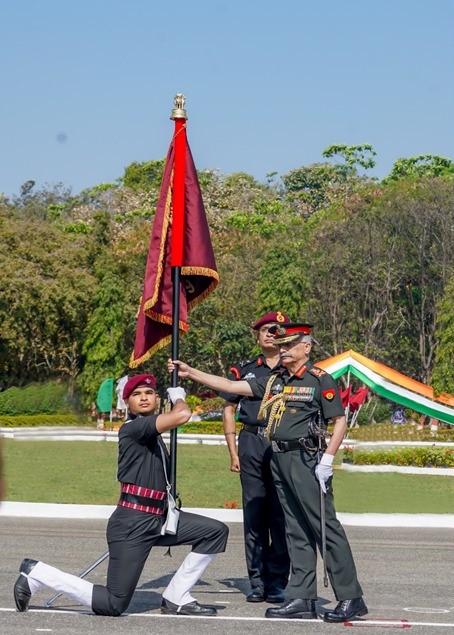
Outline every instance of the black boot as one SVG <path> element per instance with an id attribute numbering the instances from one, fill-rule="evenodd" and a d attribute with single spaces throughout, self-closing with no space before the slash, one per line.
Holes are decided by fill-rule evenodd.
<path id="1" fill-rule="evenodd" d="M 269 603 L 276 604 L 280 604 L 284 602 L 285 600 L 284 594 L 283 590 L 277 587 L 271 587 L 267 590 L 266 595 L 266 601 Z"/>
<path id="2" fill-rule="evenodd" d="M 19 570 L 21 574 L 18 578 L 14 586 L 14 597 L 17 609 L 19 612 L 23 612 L 27 610 L 31 597 L 31 592 L 26 575 L 28 575 L 37 563 L 38 561 L 28 558 L 27 558 L 22 561 Z"/>
<path id="3" fill-rule="evenodd" d="M 334 610 L 325 612 L 322 619 L 326 622 L 339 623 L 347 621 L 354 617 L 362 616 L 367 614 L 368 610 L 362 597 L 340 601 Z"/>
<path id="4" fill-rule="evenodd" d="M 265 618 L 275 618 L 288 619 L 292 618 L 301 619 L 317 619 L 317 614 L 315 608 L 315 600 L 311 599 L 292 599 L 280 607 L 279 608 L 275 607 L 268 608 L 265 614 Z"/>
<path id="5" fill-rule="evenodd" d="M 184 615 L 206 617 L 218 615 L 215 607 L 208 606 L 199 604 L 196 600 L 181 606 L 179 606 L 163 598 L 161 605 L 161 613 L 175 615 Z"/>
<path id="6" fill-rule="evenodd" d="M 263 602 L 265 599 L 264 590 L 258 587 L 255 587 L 247 594 L 246 599 L 247 602 L 254 602 L 252 603 Z"/>

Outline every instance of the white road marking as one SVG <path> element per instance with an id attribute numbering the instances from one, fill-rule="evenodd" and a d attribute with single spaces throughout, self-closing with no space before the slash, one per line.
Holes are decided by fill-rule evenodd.
<path id="1" fill-rule="evenodd" d="M 158 613 L 124 613 L 122 617 L 141 618 L 176 619 L 180 620 L 185 619 L 196 620 L 207 619 L 213 621 L 272 622 L 289 622 L 294 623 L 298 620 L 292 619 L 253 617 L 229 616 L 219 615 L 215 617 L 208 617 L 204 618 L 197 616 L 169 615 L 165 615 Z M 362 620 L 348 622 L 348 626 L 355 626 L 359 627 L 364 626 L 396 626 L 404 628 L 411 626 L 439 627 L 454 628 L 454 622 L 421 622 L 401 620 L 378 620 L 364 619 Z M 29 613 L 59 614 L 74 615 L 95 616 L 92 612 L 80 610 L 50 609 L 29 609 Z M 323 620 L 319 619 L 313 620 L 304 620 L 304 623 L 317 623 L 321 625 L 326 624 Z M 17 612 L 17 610 L 12 608 L 0 608 L 0 612 Z"/>

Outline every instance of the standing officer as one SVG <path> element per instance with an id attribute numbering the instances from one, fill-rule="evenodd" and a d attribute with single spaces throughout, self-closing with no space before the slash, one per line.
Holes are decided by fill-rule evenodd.
<path id="1" fill-rule="evenodd" d="M 261 602 L 280 603 L 284 602 L 283 591 L 287 585 L 290 563 L 286 544 L 284 516 L 272 477 L 270 465 L 272 450 L 268 439 L 265 434 L 266 422 L 257 420 L 261 399 L 220 394 L 225 400 L 223 415 L 224 432 L 231 457 L 230 471 L 239 472 L 242 486 L 243 524 L 245 543 L 245 555 L 251 589 L 246 598 L 247 602 Z M 279 352 L 274 343 L 274 336 L 268 331 L 272 326 L 290 322 L 290 318 L 281 312 L 273 312 L 262 316 L 251 328 L 257 332 L 261 354 L 250 359 L 244 360 L 231 368 L 231 380 L 237 380 L 267 377 L 272 373 L 285 369 L 280 364 Z M 239 410 L 238 420 L 243 424 L 238 439 L 238 451 L 236 445 L 235 414 Z"/>
<path id="2" fill-rule="evenodd" d="M 205 384 L 213 389 L 262 399 L 261 410 L 267 413 L 267 432 L 272 442 L 273 452 L 271 464 L 273 476 L 284 512 L 289 553 L 291 562 L 290 601 L 281 606 L 267 609 L 265 617 L 312 619 L 317 617 L 315 603 L 317 596 L 316 568 L 317 546 L 322 547 L 320 487 L 325 494 L 326 548 L 326 566 L 338 604 L 334 609 L 324 613 L 323 618 L 326 622 L 344 622 L 367 613 L 348 540 L 335 512 L 331 481 L 334 457 L 341 443 L 346 430 L 345 417 L 336 383 L 330 375 L 310 363 L 309 358 L 311 347 L 311 324 L 289 323 L 272 327 L 285 371 L 274 374 L 268 378 L 250 379 L 234 382 L 196 370 L 181 362 L 169 362 L 168 367 L 171 372 L 175 364 L 179 365 L 179 375 Z M 314 434 L 312 423 L 320 417 L 324 420 L 332 419 L 333 430 L 329 445 L 317 464 L 318 436 Z"/>
<path id="3" fill-rule="evenodd" d="M 152 546 L 192 545 L 192 550 L 187 556 L 163 593 L 161 613 L 207 617 L 217 615 L 215 607 L 201 605 L 190 595 L 190 591 L 216 554 L 225 550 L 229 527 L 218 521 L 186 512 L 180 511 L 176 534 L 162 533 L 167 507 L 167 475 L 169 471 L 167 450 L 160 434 L 186 423 L 190 418 L 191 412 L 185 401 L 185 391 L 179 387 L 167 389 L 173 407 L 170 413 L 153 414 L 157 406 L 156 380 L 152 375 L 142 374 L 131 377 L 124 386 L 123 395 L 131 417 L 120 428 L 119 437 L 118 479 L 121 483 L 121 498 L 108 523 L 107 538 L 109 549 L 109 561 L 106 586 L 97 585 L 38 561 L 27 558 L 20 564 L 20 574 L 14 588 L 14 597 L 18 611 L 26 611 L 32 595 L 44 586 L 66 594 L 99 615 L 119 616 L 127 609 Z"/>

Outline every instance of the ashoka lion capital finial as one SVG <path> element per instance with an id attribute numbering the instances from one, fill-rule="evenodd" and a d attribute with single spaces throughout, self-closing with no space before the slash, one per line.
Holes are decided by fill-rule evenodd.
<path id="1" fill-rule="evenodd" d="M 174 106 L 176 106 L 172 109 L 171 116 L 172 120 L 181 118 L 182 119 L 188 119 L 184 105 L 185 107 L 186 96 L 181 93 L 177 93 L 174 98 Z"/>

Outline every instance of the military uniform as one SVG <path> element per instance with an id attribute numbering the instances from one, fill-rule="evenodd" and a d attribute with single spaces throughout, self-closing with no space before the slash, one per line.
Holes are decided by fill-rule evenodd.
<path id="1" fill-rule="evenodd" d="M 92 607 L 95 613 L 101 615 L 120 615 L 127 607 L 134 592 L 145 563 L 153 546 L 192 545 L 193 551 L 200 554 L 214 554 L 225 550 L 228 534 L 227 526 L 218 521 L 181 510 L 176 535 L 161 534 L 161 528 L 165 518 L 165 498 L 166 482 L 162 460 L 163 455 L 167 462 L 167 473 L 170 467 L 165 444 L 156 429 L 157 415 L 142 416 L 131 415 L 119 430 L 118 479 L 122 485 L 122 493 L 116 509 L 109 520 L 107 528 L 107 539 L 109 546 L 109 562 L 106 586 L 94 585 Z"/>
<path id="2" fill-rule="evenodd" d="M 109 547 L 109 560 L 106 585 L 93 584 L 87 580 L 71 575 L 45 563 L 27 558 L 20 564 L 20 575 L 14 587 L 14 597 L 19 611 L 26 611 L 32 595 L 45 586 L 65 594 L 91 609 L 98 615 L 119 616 L 127 609 L 151 549 L 156 546 L 192 545 L 192 550 L 187 556 L 163 593 L 161 612 L 165 613 L 187 615 L 216 615 L 216 610 L 211 607 L 204 607 L 192 598 L 189 591 L 199 578 L 214 555 L 225 550 L 228 534 L 228 527 L 219 521 L 181 510 L 175 535 L 161 532 L 168 511 L 167 476 L 170 467 L 166 447 L 157 428 L 158 414 L 131 414 L 119 431 L 118 478 L 121 484 L 121 494 L 116 508 L 109 520 L 107 528 L 107 539 Z M 156 389 L 155 377 L 142 373 L 129 379 L 124 388 L 123 396 L 127 400 L 135 389 L 140 387 Z M 176 391 L 183 389 L 171 388 Z"/>
<path id="3" fill-rule="evenodd" d="M 275 374 L 270 378 L 246 378 L 256 399 L 261 399 L 268 416 L 268 431 L 273 449 L 271 467 L 278 494 L 284 511 L 288 547 L 291 564 L 290 594 L 292 598 L 317 599 L 316 562 L 318 545 L 321 549 L 320 494 L 319 483 L 315 475 L 315 467 L 317 463 L 317 441 L 310 433 L 310 422 L 320 413 L 324 419 L 341 416 L 344 412 L 336 384 L 331 376 L 308 362 L 291 377 L 286 369 Z M 335 512 L 332 485 L 329 480 L 326 495 L 326 562 L 328 574 L 336 597 L 339 601 L 360 597 L 362 593 L 348 540 Z"/>
<path id="4" fill-rule="evenodd" d="M 283 512 L 272 477 L 270 465 L 272 453 L 269 441 L 265 435 L 266 421 L 258 421 L 258 413 L 261 399 L 236 396 L 222 393 L 221 396 L 229 402 L 239 404 L 238 420 L 243 424 L 238 439 L 238 453 L 241 467 L 240 476 L 242 487 L 242 494 L 246 564 L 252 589 L 260 591 L 264 596 L 286 588 L 290 564 L 286 543 L 284 517 Z M 261 354 L 232 367 L 230 379 L 235 380 L 264 378 L 265 382 L 276 369 L 272 369 L 267 365 L 265 357 Z"/>

